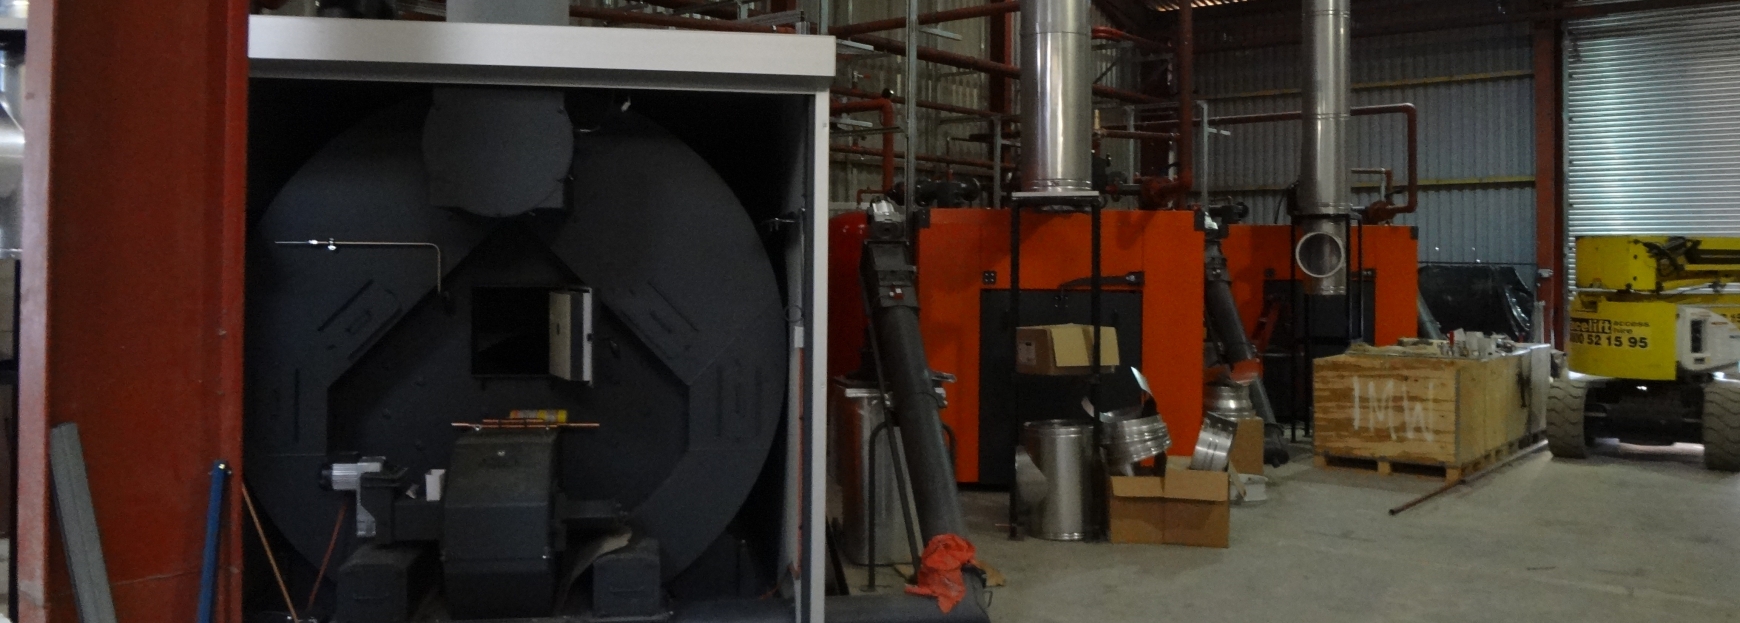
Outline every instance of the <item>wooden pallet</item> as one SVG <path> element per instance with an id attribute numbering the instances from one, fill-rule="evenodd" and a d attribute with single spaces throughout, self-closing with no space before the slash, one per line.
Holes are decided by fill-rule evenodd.
<path id="1" fill-rule="evenodd" d="M 1380 475 L 1406 474 L 1436 478 L 1440 478 L 1447 483 L 1457 482 L 1466 476 L 1502 461 L 1518 451 L 1539 442 L 1542 433 L 1531 433 L 1521 438 L 1500 446 L 1471 461 L 1456 465 L 1437 463 L 1416 462 L 1396 459 L 1326 455 L 1318 454 L 1313 460 L 1315 466 L 1321 469 L 1334 468 L 1375 472 Z"/>

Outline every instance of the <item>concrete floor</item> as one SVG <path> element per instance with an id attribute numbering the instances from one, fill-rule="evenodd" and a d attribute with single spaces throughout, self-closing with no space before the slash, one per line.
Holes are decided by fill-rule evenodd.
<path id="1" fill-rule="evenodd" d="M 1647 448 L 1606 444 L 1587 462 L 1555 459 L 1543 451 L 1393 518 L 1386 510 L 1438 486 L 1439 481 L 1421 477 L 1311 468 L 1308 455 L 1271 473 L 1268 502 L 1232 509 L 1232 546 L 1228 549 L 1007 540 L 995 524 L 1005 521 L 1005 494 L 970 491 L 963 495 L 979 556 L 1007 576 L 1007 586 L 993 589 L 991 612 L 995 623 L 1111 623 L 1165 621 L 1192 623 L 1285 621 L 1296 623 L 1543 621 L 1740 622 L 1740 476 L 1703 471 L 1698 447 Z M 851 568 L 854 588 L 863 584 L 862 568 Z M 885 570 L 883 588 L 901 581 Z M 0 567 L 10 548 L 0 539 Z"/>
<path id="2" fill-rule="evenodd" d="M 1554 459 L 1545 450 L 1393 518 L 1386 510 L 1437 487 L 1441 482 L 1421 477 L 1311 468 L 1309 457 L 1272 472 L 1268 502 L 1233 509 L 1230 549 L 1007 540 L 994 525 L 1005 518 L 1004 494 L 969 491 L 965 499 L 978 555 L 1007 576 L 1008 586 L 994 590 L 991 612 L 996 623 L 1174 621 L 1193 623 L 1275 621 L 1311 622 L 1490 621 L 1740 621 L 1740 476 L 1703 471 L 1698 447 L 1646 448 L 1606 444 L 1588 461 Z"/>

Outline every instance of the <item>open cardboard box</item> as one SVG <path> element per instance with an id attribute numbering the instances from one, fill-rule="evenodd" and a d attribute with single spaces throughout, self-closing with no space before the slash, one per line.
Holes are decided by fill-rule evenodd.
<path id="1" fill-rule="evenodd" d="M 1164 543 L 1205 547 L 1228 548 L 1230 527 L 1229 482 L 1227 473 L 1179 469 L 1169 467 L 1164 484 Z"/>
<path id="2" fill-rule="evenodd" d="M 1164 543 L 1163 532 L 1164 517 L 1163 478 L 1155 476 L 1111 476 L 1108 501 L 1109 540 L 1114 543 L 1135 543 L 1158 544 Z"/>
<path id="3" fill-rule="evenodd" d="M 1190 470 L 1188 457 L 1170 457 L 1165 476 L 1111 476 L 1108 500 L 1109 539 L 1115 543 L 1173 544 L 1206 547 L 1228 547 L 1230 528 L 1229 481 L 1227 473 Z"/>
<path id="4" fill-rule="evenodd" d="M 1017 372 L 1025 374 L 1060 376 L 1065 375 L 1086 375 L 1092 372 L 1091 357 L 1093 338 L 1092 326 L 1079 323 L 1021 327 L 1017 329 Z M 1100 326 L 1100 365 L 1102 372 L 1112 371 L 1119 364 L 1117 331 L 1114 327 Z"/>

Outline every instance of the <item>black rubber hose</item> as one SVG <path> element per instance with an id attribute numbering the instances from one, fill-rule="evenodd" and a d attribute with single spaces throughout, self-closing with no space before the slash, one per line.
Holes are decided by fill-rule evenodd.
<path id="1" fill-rule="evenodd" d="M 1211 263 L 1218 259 L 1220 268 L 1217 274 L 1212 267 L 1205 285 L 1205 311 L 1214 338 L 1223 347 L 1225 360 L 1230 363 L 1242 362 L 1258 357 L 1255 348 L 1244 331 L 1241 316 L 1225 273 L 1225 257 L 1220 255 L 1219 246 L 1217 242 L 1210 246 L 1207 259 Z"/>
<path id="2" fill-rule="evenodd" d="M 870 320 L 891 402 L 890 409 L 900 431 L 920 531 L 926 543 L 938 536 L 950 534 L 965 538 L 966 528 L 951 458 L 940 417 L 940 408 L 922 338 L 914 287 L 917 273 L 904 240 L 871 240 L 865 244 L 860 273 L 870 307 Z M 826 602 L 827 619 L 850 623 L 956 621 L 988 622 L 988 617 L 980 601 L 983 590 L 982 576 L 968 568 L 963 574 L 967 590 L 963 600 L 945 615 L 932 598 L 903 595 L 881 595 L 831 598 Z M 742 619 L 759 623 L 770 619 Z"/>
<path id="3" fill-rule="evenodd" d="M 938 399 L 934 391 L 920 331 L 917 307 L 897 306 L 881 306 L 873 312 L 872 322 L 876 323 L 881 356 L 906 456 L 921 533 L 927 543 L 934 537 L 945 534 L 965 535 L 964 521 L 954 473 L 941 425 Z"/>
<path id="4" fill-rule="evenodd" d="M 1229 365 L 1258 358 L 1259 354 L 1243 328 L 1242 318 L 1231 290 L 1226 260 L 1219 240 L 1210 239 L 1205 246 L 1205 309 L 1211 338 L 1219 344 Z M 1286 447 L 1282 431 L 1261 376 L 1250 383 L 1250 395 L 1255 412 L 1265 423 L 1265 462 L 1272 465 L 1283 465 L 1291 459 Z"/>

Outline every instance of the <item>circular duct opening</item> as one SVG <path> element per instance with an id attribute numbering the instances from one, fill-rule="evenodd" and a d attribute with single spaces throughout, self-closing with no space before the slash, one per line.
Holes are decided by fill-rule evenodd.
<path id="1" fill-rule="evenodd" d="M 1312 232 L 1302 236 L 1295 249 L 1295 260 L 1302 271 L 1312 278 L 1321 279 L 1329 278 L 1339 272 L 1345 264 L 1345 248 L 1342 241 L 1329 233 L 1321 232 Z"/>

